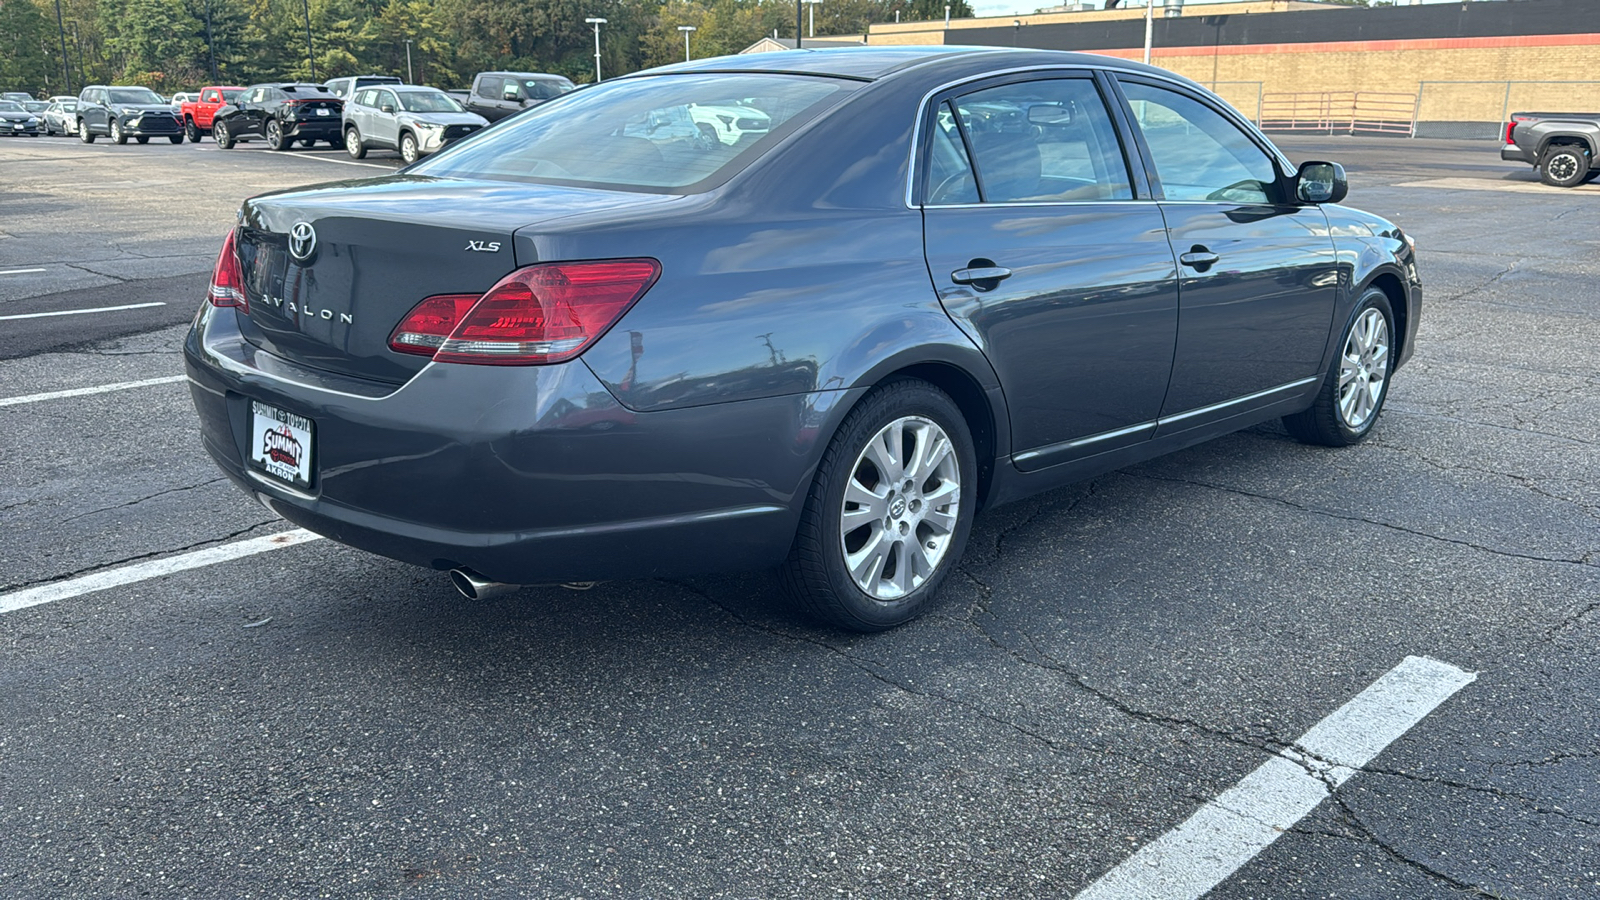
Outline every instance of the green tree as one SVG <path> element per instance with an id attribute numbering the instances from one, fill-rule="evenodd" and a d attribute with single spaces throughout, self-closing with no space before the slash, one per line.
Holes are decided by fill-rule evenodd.
<path id="1" fill-rule="evenodd" d="M 40 96 L 50 84 L 60 84 L 59 54 L 46 54 L 49 41 L 56 38 L 55 29 L 48 26 L 42 13 L 32 0 L 0 0 L 0 45 L 5 48 L 0 54 L 0 84 L 8 91 L 26 91 L 35 96 Z"/>

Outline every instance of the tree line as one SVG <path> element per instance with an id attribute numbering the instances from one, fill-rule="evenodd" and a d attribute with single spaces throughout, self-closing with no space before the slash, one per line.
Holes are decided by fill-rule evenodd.
<path id="1" fill-rule="evenodd" d="M 358 74 L 407 75 L 408 40 L 414 81 L 446 88 L 465 88 L 477 71 L 502 69 L 559 73 L 579 83 L 594 80 L 593 33 L 585 18 L 602 16 L 601 61 L 607 77 L 684 59 L 682 26 L 694 26 L 690 49 L 695 58 L 735 53 L 764 36 L 794 37 L 796 16 L 794 0 L 670 0 L 660 4 L 638 0 L 0 0 L 0 91 L 26 91 L 36 96 L 77 92 L 85 83 L 138 84 L 166 93 L 217 83 L 242 85 L 277 80 L 327 78 Z M 863 33 L 872 22 L 943 19 L 945 0 L 826 0 L 814 7 L 817 36 Z M 968 0 L 951 0 L 951 15 L 971 16 Z"/>

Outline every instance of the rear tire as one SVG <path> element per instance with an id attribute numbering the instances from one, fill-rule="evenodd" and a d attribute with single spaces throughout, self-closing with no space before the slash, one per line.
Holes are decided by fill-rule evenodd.
<path id="1" fill-rule="evenodd" d="M 1591 168 L 1591 160 L 1586 147 L 1574 144 L 1558 144 L 1547 147 L 1541 159 L 1539 168 L 1540 180 L 1547 185 L 1567 188 L 1574 187 L 1584 182 Z"/>
<path id="2" fill-rule="evenodd" d="M 88 123 L 84 120 L 78 120 L 78 135 L 81 142 L 87 144 L 95 143 L 96 137 L 90 129 Z"/>
<path id="3" fill-rule="evenodd" d="M 344 148 L 352 158 L 358 160 L 365 158 L 367 150 L 356 128 L 352 127 L 345 130 Z"/>
<path id="4" fill-rule="evenodd" d="M 134 139 L 139 145 L 148 144 L 149 140 L 150 140 L 149 136 L 138 136 Z"/>
<path id="5" fill-rule="evenodd" d="M 169 136 L 169 141 L 171 144 L 178 145 L 184 143 L 185 136 L 181 134 Z"/>
<path id="6" fill-rule="evenodd" d="M 1359 442 L 1369 434 L 1382 410 L 1393 369 L 1395 340 L 1394 317 L 1388 297 L 1381 289 L 1369 287 L 1363 294 L 1338 344 L 1340 350 L 1332 362 L 1314 403 L 1308 410 L 1283 417 L 1284 427 L 1300 442 L 1325 446 L 1348 446 Z"/>
<path id="7" fill-rule="evenodd" d="M 192 119 L 187 119 L 185 123 L 185 136 L 190 143 L 199 143 L 202 137 L 201 133 Z"/>
<path id="8" fill-rule="evenodd" d="M 288 149 L 290 141 L 285 137 L 280 123 L 275 118 L 267 122 L 264 135 L 269 148 L 274 151 L 283 151 Z"/>
<path id="9" fill-rule="evenodd" d="M 976 453 L 964 418 L 952 399 L 929 383 L 910 379 L 889 382 L 874 389 L 848 414 L 823 455 L 805 505 L 790 557 L 780 572 L 789 593 L 816 618 L 840 628 L 862 632 L 882 631 L 912 620 L 929 606 L 946 577 L 959 564 L 976 508 Z"/>

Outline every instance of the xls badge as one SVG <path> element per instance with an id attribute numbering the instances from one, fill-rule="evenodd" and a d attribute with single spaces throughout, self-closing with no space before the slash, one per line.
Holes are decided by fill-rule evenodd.
<path id="1" fill-rule="evenodd" d="M 294 224 L 291 229 L 289 239 L 289 249 L 291 257 L 297 261 L 303 263 L 309 262 L 315 254 L 317 246 L 317 237 L 314 229 L 309 223 L 302 221 Z"/>

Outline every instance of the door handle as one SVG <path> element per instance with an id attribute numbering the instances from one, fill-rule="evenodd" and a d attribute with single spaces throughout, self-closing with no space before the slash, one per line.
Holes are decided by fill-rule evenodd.
<path id="1" fill-rule="evenodd" d="M 975 284 L 981 282 L 997 282 L 1011 276 L 1012 272 L 1009 268 L 994 266 L 957 269 L 951 273 L 951 280 L 958 284 Z"/>
<path id="2" fill-rule="evenodd" d="M 1183 265 L 1202 270 L 1220 261 L 1220 256 L 1200 246 L 1196 246 L 1186 253 L 1179 256 L 1179 260 Z"/>

